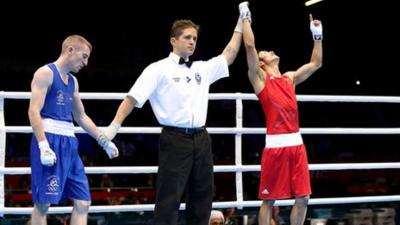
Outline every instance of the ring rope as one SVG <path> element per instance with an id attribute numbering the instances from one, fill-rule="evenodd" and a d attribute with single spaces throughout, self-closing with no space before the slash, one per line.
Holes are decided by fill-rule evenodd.
<path id="1" fill-rule="evenodd" d="M 388 162 L 386 163 L 340 163 L 318 164 L 309 164 L 309 168 L 311 171 L 326 170 L 350 170 L 373 169 L 400 169 L 400 162 Z M 93 167 L 85 167 L 85 172 L 88 174 L 140 174 L 146 174 L 157 173 L 158 166 L 122 166 L 100 167 Z M 218 165 L 214 167 L 214 172 L 260 172 L 260 165 Z M 6 174 L 7 175 L 22 175 L 31 174 L 31 171 L 29 167 L 8 167 L 6 168 L 0 168 L 0 175 Z"/>
<path id="2" fill-rule="evenodd" d="M 400 103 L 400 97 L 390 96 L 360 96 L 338 95 L 296 95 L 298 101 L 305 102 L 358 102 L 362 103 L 363 102 L 368 103 L 372 102 L 377 103 Z M 124 93 L 116 93 L 88 92 L 84 92 L 79 94 L 82 99 L 101 100 L 121 100 L 128 94 Z M 256 94 L 242 93 L 212 93 L 208 95 L 210 100 L 235 100 L 239 99 L 246 100 L 257 100 Z M 3 92 L 4 98 L 9 99 L 30 99 L 30 92 Z"/>
<path id="3" fill-rule="evenodd" d="M 316 205 L 339 204 L 367 203 L 378 202 L 385 202 L 400 201 L 400 195 L 392 195 L 388 196 L 370 196 L 352 197 L 330 198 L 315 198 L 309 200 L 309 205 Z M 107 205 L 99 206 L 90 206 L 89 213 L 121 212 L 154 211 L 154 204 L 142 204 L 140 205 L 123 205 L 105 206 Z M 243 202 L 235 201 L 229 201 L 225 202 L 213 202 L 213 208 L 228 208 L 235 207 L 239 208 L 248 207 L 260 207 L 262 201 L 241 201 Z M 32 213 L 32 207 L 5 207 L 2 209 L 0 209 L 4 214 L 27 214 L 27 215 Z M 63 214 L 72 212 L 72 207 L 49 207 L 49 214 Z M 276 206 L 289 206 L 294 204 L 294 200 L 277 200 L 275 203 Z M 185 205 L 183 202 L 180 206 L 180 209 L 185 209 Z"/>
<path id="4" fill-rule="evenodd" d="M 242 128 L 243 114 L 243 109 L 242 100 L 258 100 L 254 94 L 244 94 L 240 93 L 228 94 L 224 93 L 222 94 L 209 94 L 209 100 L 236 100 L 236 127 L 230 128 L 223 128 L 213 127 L 207 128 L 210 134 L 235 134 L 235 165 L 222 165 L 214 166 L 214 172 L 236 172 L 236 189 L 237 200 L 229 202 L 217 202 L 213 203 L 213 208 L 224 208 L 235 207 L 239 208 L 248 207 L 259 207 L 262 201 L 243 201 L 242 172 L 247 172 L 260 171 L 260 165 L 242 165 L 241 152 L 241 134 L 265 134 L 265 128 Z M 5 126 L 4 119 L 4 99 L 29 99 L 31 92 L 8 92 L 0 91 L 0 215 L 5 214 L 31 214 L 32 208 L 4 207 L 4 175 L 30 174 L 30 168 L 26 167 L 13 167 L 5 168 L 5 133 L 32 133 L 31 126 Z M 298 101 L 307 102 L 359 102 L 400 103 L 400 97 L 368 96 L 340 96 L 318 95 L 297 95 Z M 400 128 L 302 128 L 300 133 L 307 134 L 400 134 Z M 341 170 L 364 169 L 400 169 L 400 163 L 394 162 L 387 163 L 352 163 L 324 164 L 309 164 L 310 170 Z M 370 196 L 350 197 L 328 198 L 319 198 L 311 199 L 309 205 L 330 204 L 341 204 L 375 202 L 385 202 L 400 201 L 400 195 L 393 195 L 389 196 Z M 113 173 L 118 174 L 125 173 L 129 174 L 142 173 L 156 173 L 158 166 L 147 166 L 145 167 L 86 167 L 85 169 L 88 174 L 96 174 Z M 90 206 L 90 213 L 134 211 L 150 211 L 154 210 L 154 204 L 147 204 L 145 205 L 96 206 Z M 125 98 L 126 93 L 81 93 L 81 99 L 87 99 L 116 100 Z M 160 127 L 124 127 L 120 129 L 119 133 L 142 133 L 153 134 L 162 132 Z M 49 213 L 71 213 L 72 207 L 51 207 Z M 279 200 L 275 203 L 280 206 L 292 205 L 295 200 Z M 76 127 L 75 130 L 78 133 L 84 133 L 83 129 Z M 185 205 L 182 203 L 181 208 L 183 209 Z"/>

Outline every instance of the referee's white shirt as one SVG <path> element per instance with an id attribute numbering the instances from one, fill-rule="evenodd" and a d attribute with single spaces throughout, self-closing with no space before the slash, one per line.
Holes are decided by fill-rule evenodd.
<path id="1" fill-rule="evenodd" d="M 187 128 L 200 127 L 205 125 L 207 115 L 209 86 L 218 79 L 229 76 L 228 64 L 224 56 L 220 55 L 207 61 L 195 61 L 190 68 L 183 64 L 179 64 L 179 56 L 171 52 L 168 57 L 153 63 L 146 67 L 130 90 L 128 95 L 133 97 L 137 102 L 136 107 L 141 108 L 148 98 L 158 122 L 163 125 Z"/>

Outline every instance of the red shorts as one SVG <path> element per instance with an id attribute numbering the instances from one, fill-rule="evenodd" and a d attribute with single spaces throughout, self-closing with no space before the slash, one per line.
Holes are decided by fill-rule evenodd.
<path id="1" fill-rule="evenodd" d="M 311 189 L 308 165 L 307 154 L 304 144 L 287 147 L 264 148 L 262 156 L 261 169 L 261 176 L 260 180 L 259 193 L 258 197 L 265 200 L 280 199 L 310 195 L 311 193 Z"/>

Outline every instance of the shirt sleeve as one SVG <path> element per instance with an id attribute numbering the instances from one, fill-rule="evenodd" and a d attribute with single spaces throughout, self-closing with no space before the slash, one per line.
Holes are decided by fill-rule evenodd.
<path id="1" fill-rule="evenodd" d="M 157 87 L 158 80 L 158 76 L 157 69 L 155 64 L 151 64 L 143 70 L 142 74 L 139 77 L 128 93 L 128 96 L 130 96 L 134 98 L 137 102 L 135 106 L 141 109 L 145 102 L 146 102 Z"/>
<path id="2" fill-rule="evenodd" d="M 228 64 L 225 57 L 221 53 L 221 55 L 215 57 L 207 61 L 206 60 L 207 69 L 207 73 L 209 76 L 209 84 L 211 84 L 220 79 L 229 76 L 229 73 Z"/>

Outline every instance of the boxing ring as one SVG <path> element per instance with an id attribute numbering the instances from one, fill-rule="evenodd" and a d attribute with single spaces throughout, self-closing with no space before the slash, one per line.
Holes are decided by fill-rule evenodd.
<path id="1" fill-rule="evenodd" d="M 207 129 L 210 134 L 230 134 L 235 135 L 235 165 L 220 165 L 214 166 L 214 173 L 235 172 L 236 176 L 236 201 L 213 202 L 213 208 L 228 208 L 235 207 L 241 209 L 245 207 L 259 207 L 262 201 L 256 200 L 252 200 L 248 201 L 243 199 L 243 173 L 260 171 L 260 165 L 243 165 L 242 160 L 242 134 L 265 134 L 265 128 L 249 128 L 243 127 L 243 101 L 252 101 L 257 100 L 254 94 L 233 93 L 235 94 L 209 94 L 209 100 L 231 100 L 236 102 L 236 127 L 208 127 Z M 30 174 L 30 168 L 26 167 L 5 167 L 6 141 L 6 133 L 32 133 L 31 126 L 6 126 L 4 117 L 4 99 L 29 99 L 31 93 L 27 92 L 1 92 L 0 94 L 0 215 L 11 214 L 31 214 L 33 207 L 5 207 L 5 174 L 10 176 L 17 175 Z M 362 96 L 340 96 L 318 95 L 297 95 L 298 101 L 305 102 L 336 102 L 379 103 L 400 103 L 400 97 Z M 386 134 L 400 134 L 400 128 L 301 128 L 301 134 L 359 134 L 363 135 Z M 400 201 L 400 195 L 383 195 L 379 196 L 367 196 L 324 198 L 311 198 L 308 205 L 342 204 L 359 203 L 390 202 Z M 379 169 L 400 169 L 400 162 L 392 162 L 388 163 L 345 163 L 323 164 L 309 164 L 310 171 L 327 170 L 356 170 Z M 85 169 L 87 174 L 148 174 L 157 172 L 157 166 L 114 166 L 112 167 L 86 167 Z M 140 204 L 136 205 L 95 205 L 90 207 L 89 213 L 119 212 L 150 211 L 154 211 L 154 204 Z M 126 93 L 81 93 L 81 98 L 85 100 L 122 100 L 126 95 Z M 158 134 L 162 131 L 160 127 L 121 127 L 118 133 L 135 133 Z M 72 212 L 72 207 L 50 207 L 49 213 L 54 214 L 61 214 Z M 295 200 L 278 200 L 275 204 L 279 206 L 285 206 L 293 204 Z M 75 133 L 84 133 L 83 129 L 76 127 Z M 185 204 L 181 204 L 181 209 L 185 209 Z"/>

